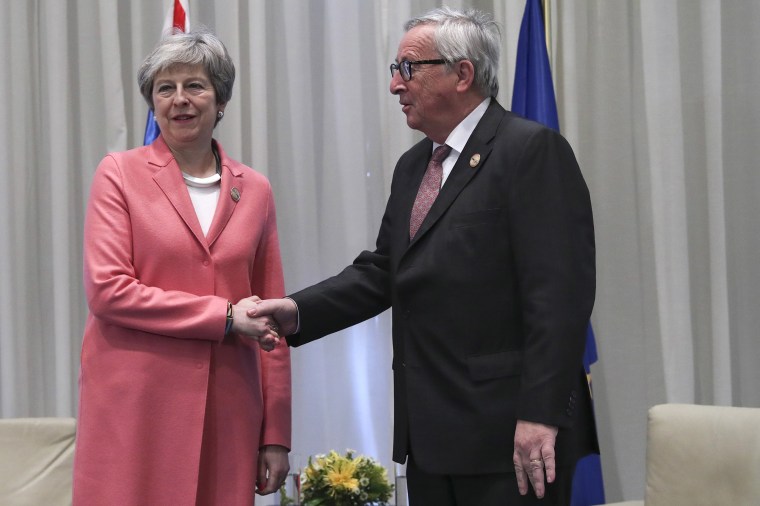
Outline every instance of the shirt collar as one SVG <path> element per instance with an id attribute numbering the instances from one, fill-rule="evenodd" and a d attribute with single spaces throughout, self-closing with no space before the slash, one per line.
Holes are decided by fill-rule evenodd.
<path id="1" fill-rule="evenodd" d="M 461 153 L 474 130 L 486 111 L 491 101 L 491 97 L 487 97 L 467 116 L 456 126 L 446 139 L 445 144 L 451 147 L 457 154 Z M 442 144 L 433 142 L 433 150 Z"/>

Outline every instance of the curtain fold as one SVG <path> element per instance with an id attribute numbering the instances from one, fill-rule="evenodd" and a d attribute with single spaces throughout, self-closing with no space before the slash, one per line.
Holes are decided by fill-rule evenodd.
<path id="1" fill-rule="evenodd" d="M 592 368 L 607 500 L 643 498 L 646 408 L 663 401 L 760 406 L 760 310 L 760 273 L 755 258 L 760 246 L 760 171 L 760 69 L 754 59 L 760 47 L 760 6 L 750 2 L 693 1 L 551 0 L 553 72 L 562 131 L 572 144 L 592 193 L 597 235 L 598 295 L 593 320 L 600 359 Z M 86 306 L 82 285 L 82 229 L 91 176 L 106 152 L 138 146 L 142 141 L 147 107 L 136 86 L 136 69 L 159 38 L 169 0 L 71 0 L 65 3 L 34 0 L 0 5 L 0 79 L 5 85 L 0 108 L 0 417 L 75 415 L 78 365 Z M 404 20 L 442 3 L 434 0 L 190 1 L 193 25 L 206 25 L 221 36 L 236 63 L 237 77 L 232 99 L 216 134 L 229 154 L 270 177 L 274 189 L 287 288 L 290 292 L 334 274 L 375 241 L 397 158 L 422 135 L 408 129 L 396 97 L 390 95 L 388 66 L 394 59 Z M 303 463 L 309 454 L 348 448 L 373 455 L 389 468 L 392 412 L 390 322 L 388 313 L 294 352 L 294 452 Z M 501 104 L 510 104 L 517 42 L 524 0 L 463 0 L 450 4 L 491 10 L 502 27 Z"/>
<path id="2" fill-rule="evenodd" d="M 648 167 L 641 168 L 650 172 L 651 200 L 640 204 L 652 206 L 655 271 L 657 283 L 656 293 L 659 310 L 659 334 L 669 338 L 660 340 L 664 362 L 670 366 L 665 369 L 665 387 L 667 399 L 680 402 L 694 402 L 693 339 L 691 324 L 690 278 L 689 273 L 691 259 L 688 254 L 686 178 L 685 153 L 682 69 L 680 41 L 681 25 L 673 29 L 673 20 L 679 21 L 676 4 L 671 2 L 642 2 L 641 17 L 642 72 L 645 91 L 643 109 L 647 134 L 644 148 L 648 156 Z"/>
<path id="3" fill-rule="evenodd" d="M 731 331 L 728 292 L 728 271 L 726 213 L 726 191 L 722 163 L 724 152 L 721 129 L 723 109 L 721 92 L 723 76 L 708 66 L 699 66 L 700 75 L 704 100 L 703 112 L 705 129 L 704 142 L 704 160 L 706 167 L 707 204 L 708 208 L 706 223 L 709 231 L 706 235 L 708 244 L 705 249 L 709 255 L 709 282 L 710 324 L 704 326 L 706 338 L 699 348 L 705 358 L 699 362 L 700 369 L 711 371 L 705 390 L 711 391 L 716 404 L 731 405 L 733 401 L 733 390 L 731 382 L 722 380 L 731 377 Z M 707 61 L 721 61 L 723 29 L 720 5 L 716 3 L 701 4 L 700 14 L 701 22 L 696 28 L 702 36 L 702 45 L 698 47 L 703 51 Z"/>

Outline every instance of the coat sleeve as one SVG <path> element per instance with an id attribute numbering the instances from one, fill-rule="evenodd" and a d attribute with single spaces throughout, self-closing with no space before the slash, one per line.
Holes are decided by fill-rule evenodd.
<path id="1" fill-rule="evenodd" d="M 390 223 L 390 214 L 387 208 L 377 238 L 375 251 L 362 251 L 352 263 L 336 275 L 288 296 L 297 303 L 299 312 L 300 332 L 286 338 L 290 346 L 299 346 L 344 329 L 373 317 L 388 309 L 391 304 L 391 275 L 389 251 Z"/>
<path id="2" fill-rule="evenodd" d="M 595 251 L 593 223 L 589 193 L 571 148 L 565 139 L 553 130 L 543 128 L 534 132 L 526 141 L 510 186 L 509 225 L 522 308 L 525 337 L 523 366 L 517 415 L 519 419 L 566 427 L 570 423 L 566 411 L 572 406 L 577 377 L 581 369 L 586 332 L 595 297 Z"/>
<path id="3" fill-rule="evenodd" d="M 284 338 L 279 344 L 272 352 L 259 351 L 261 363 L 262 384 L 264 407 L 262 429 L 260 440 L 261 445 L 278 445 L 291 448 L 291 372 L 290 351 Z M 276 215 L 271 186 L 268 190 L 268 201 L 266 222 L 254 264 L 251 283 L 252 293 L 262 298 L 281 298 L 284 294 L 284 284 L 276 222 Z"/>
<path id="4" fill-rule="evenodd" d="M 150 286 L 141 281 L 134 266 L 133 255 L 135 247 L 130 216 L 130 205 L 139 205 L 139 198 L 128 201 L 120 167 L 113 155 L 108 155 L 100 163 L 95 173 L 89 199 L 84 228 L 84 286 L 90 313 L 105 323 L 163 336 L 221 341 L 224 337 L 226 318 L 226 299 L 211 295 L 203 296 L 176 290 L 164 290 L 155 286 Z M 156 255 L 165 253 L 157 250 Z"/>

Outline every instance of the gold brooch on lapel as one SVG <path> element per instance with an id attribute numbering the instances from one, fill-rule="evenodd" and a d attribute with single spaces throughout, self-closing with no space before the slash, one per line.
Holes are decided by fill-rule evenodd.
<path id="1" fill-rule="evenodd" d="M 233 187 L 231 190 L 231 198 L 236 202 L 238 202 L 240 199 L 241 195 L 239 191 L 236 187 Z"/>
<path id="2" fill-rule="evenodd" d="M 480 155 L 480 154 L 475 153 L 471 158 L 469 163 L 470 167 L 474 168 L 479 164 L 481 156 Z"/>

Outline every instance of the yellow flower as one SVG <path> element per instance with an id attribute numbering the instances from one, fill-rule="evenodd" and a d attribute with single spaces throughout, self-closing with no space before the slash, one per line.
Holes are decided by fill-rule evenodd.
<path id="1" fill-rule="evenodd" d="M 318 474 L 319 470 L 314 467 L 310 466 L 305 469 L 305 476 L 310 480 L 312 480 L 316 478 Z"/>
<path id="2" fill-rule="evenodd" d="M 337 489 L 342 488 L 353 491 L 358 489 L 360 481 L 353 476 L 356 470 L 356 463 L 353 461 L 343 460 L 339 460 L 334 463 L 333 469 L 327 473 L 327 480 L 331 486 Z"/>
<path id="3" fill-rule="evenodd" d="M 347 450 L 345 455 L 341 455 L 332 450 L 326 455 L 317 455 L 309 458 L 308 464 L 301 474 L 301 490 L 302 498 L 305 504 L 321 504 L 319 505 L 386 503 L 390 498 L 394 487 L 388 482 L 386 470 L 371 458 L 363 456 L 354 456 L 355 451 Z"/>

